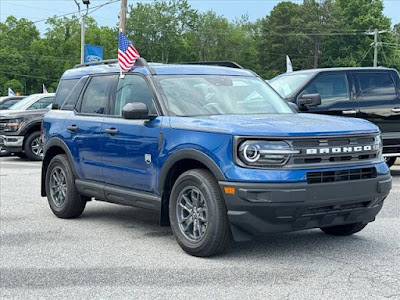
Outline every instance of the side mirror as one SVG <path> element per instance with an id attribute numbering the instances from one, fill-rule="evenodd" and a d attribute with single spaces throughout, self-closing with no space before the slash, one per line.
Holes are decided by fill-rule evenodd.
<path id="1" fill-rule="evenodd" d="M 122 117 L 125 119 L 153 119 L 157 116 L 151 115 L 149 115 L 147 105 L 143 103 L 138 102 L 136 103 L 128 103 L 123 107 L 122 112 Z"/>
<path id="2" fill-rule="evenodd" d="M 58 104 L 53 103 L 51 106 L 51 109 L 59 109 L 60 108 Z"/>
<path id="3" fill-rule="evenodd" d="M 297 102 L 298 106 L 303 107 L 315 107 L 321 105 L 321 98 L 320 94 L 303 94 L 298 100 Z"/>

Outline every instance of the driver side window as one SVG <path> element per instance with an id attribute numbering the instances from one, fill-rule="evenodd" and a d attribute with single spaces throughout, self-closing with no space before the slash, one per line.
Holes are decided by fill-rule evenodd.
<path id="1" fill-rule="evenodd" d="M 350 101 L 349 90 L 349 86 L 346 74 L 342 73 L 343 74 L 334 74 L 324 75 L 317 78 L 304 90 L 303 94 L 320 94 L 321 98 L 321 106 L 328 106 L 333 104 L 337 102 L 346 101 Z"/>
<path id="2" fill-rule="evenodd" d="M 119 79 L 116 98 L 114 106 L 113 114 L 118 116 L 122 116 L 122 110 L 125 105 L 129 103 L 136 103 L 140 102 L 146 104 L 148 109 L 149 114 L 155 114 L 156 112 L 153 101 L 153 95 L 145 79 L 138 75 L 125 75 L 125 78 Z"/>

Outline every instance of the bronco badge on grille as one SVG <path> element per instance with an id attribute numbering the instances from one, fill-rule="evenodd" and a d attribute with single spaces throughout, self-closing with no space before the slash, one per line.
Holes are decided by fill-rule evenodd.
<path id="1" fill-rule="evenodd" d="M 349 153 L 354 153 L 368 151 L 375 151 L 379 150 L 379 145 L 367 145 L 363 146 L 352 146 L 340 147 L 320 148 L 314 148 L 306 149 L 306 153 L 307 155 L 320 154 L 328 154 Z"/>

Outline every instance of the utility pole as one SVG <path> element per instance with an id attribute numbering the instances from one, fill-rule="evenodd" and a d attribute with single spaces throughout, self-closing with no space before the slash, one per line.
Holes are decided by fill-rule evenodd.
<path id="1" fill-rule="evenodd" d="M 373 44 L 374 50 L 374 54 L 373 67 L 377 67 L 378 61 L 378 29 L 375 29 L 374 34 L 374 46 Z"/>
<path id="2" fill-rule="evenodd" d="M 122 0 L 121 3 L 120 21 L 120 29 L 123 34 L 126 34 L 126 20 L 127 4 L 127 0 Z"/>
<path id="3" fill-rule="evenodd" d="M 77 0 L 74 0 L 77 6 L 78 6 L 78 10 L 81 17 L 81 58 L 80 60 L 82 65 L 84 62 L 84 56 L 85 38 L 85 23 L 84 18 L 88 13 L 89 8 L 90 0 L 82 0 L 83 4 L 87 5 L 86 6 L 86 13 L 81 14 L 80 4 L 79 4 Z"/>

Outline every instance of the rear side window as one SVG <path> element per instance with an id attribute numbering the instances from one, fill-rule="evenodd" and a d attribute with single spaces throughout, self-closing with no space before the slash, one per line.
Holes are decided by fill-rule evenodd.
<path id="1" fill-rule="evenodd" d="M 114 80 L 115 76 L 96 76 L 91 79 L 83 95 L 82 100 L 80 111 L 81 113 L 96 114 L 107 114 L 109 105 L 109 88 Z"/>
<path id="2" fill-rule="evenodd" d="M 58 107 L 61 107 L 68 96 L 72 90 L 79 80 L 80 79 L 65 79 L 60 81 L 56 94 L 54 104 L 58 105 Z"/>
<path id="3" fill-rule="evenodd" d="M 43 109 L 45 109 L 49 104 L 53 103 L 54 97 L 46 97 L 42 98 L 38 101 L 33 104 L 29 107 L 28 106 L 28 110 Z"/>
<path id="4" fill-rule="evenodd" d="M 88 79 L 88 77 L 83 77 L 75 86 L 65 101 L 65 102 L 62 108 L 64 110 L 74 110 L 76 104 L 78 100 L 82 90 L 84 87 L 84 86 Z"/>
<path id="5" fill-rule="evenodd" d="M 11 107 L 11 106 L 15 104 L 20 100 L 18 99 L 10 99 L 12 100 L 7 100 L 0 104 L 0 109 L 7 109 Z"/>
<path id="6" fill-rule="evenodd" d="M 396 91 L 395 87 L 394 82 L 391 75 L 388 73 L 379 72 L 381 73 L 357 73 L 356 76 L 357 77 L 361 92 L 361 94 L 364 100 L 393 100 L 396 96 Z"/>
<path id="7" fill-rule="evenodd" d="M 349 92 L 349 87 L 346 74 L 342 73 L 340 74 L 335 74 L 323 75 L 317 78 L 307 87 L 303 93 L 308 94 L 320 94 L 321 98 L 321 106 L 327 106 L 339 101 L 350 101 Z"/>

